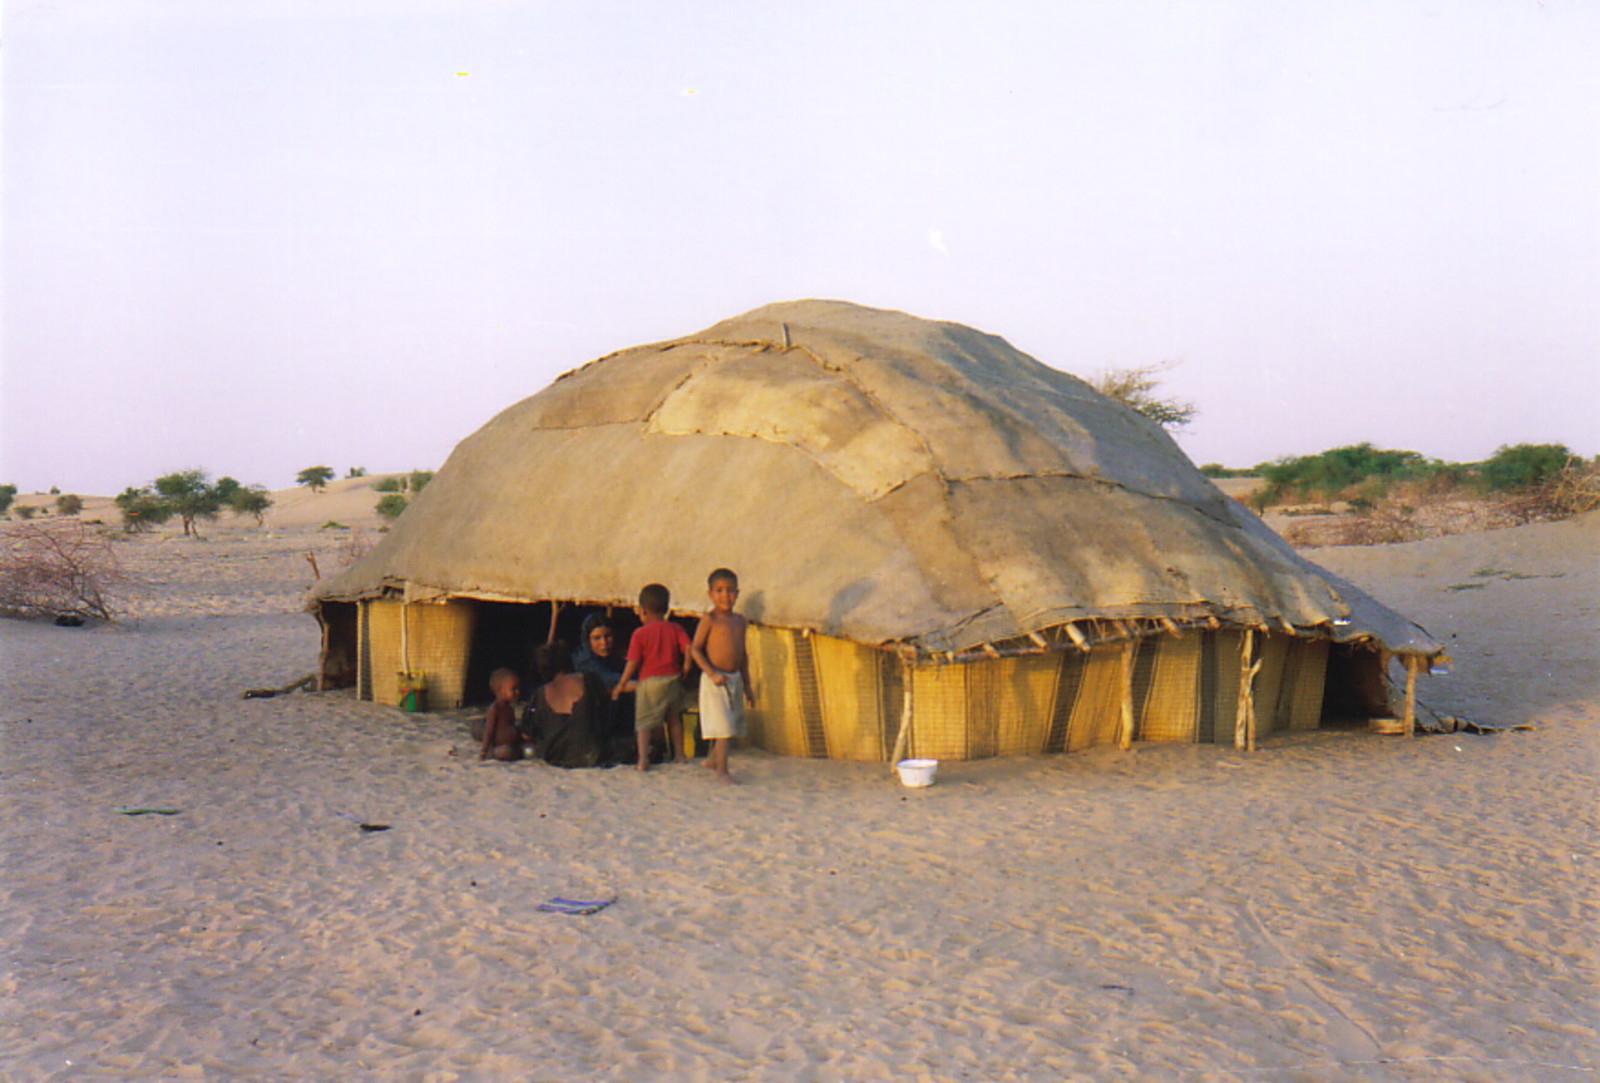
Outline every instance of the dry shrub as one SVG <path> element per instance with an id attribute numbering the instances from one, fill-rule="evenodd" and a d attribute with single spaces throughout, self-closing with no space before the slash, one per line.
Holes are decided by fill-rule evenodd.
<path id="1" fill-rule="evenodd" d="M 1530 497 L 1531 511 L 1543 518 L 1565 518 L 1600 508 L 1600 465 L 1570 457 L 1565 467 L 1544 481 Z"/>
<path id="2" fill-rule="evenodd" d="M 338 550 L 338 559 L 341 567 L 349 567 L 366 555 L 372 549 L 373 543 L 367 533 L 358 527 L 351 530 Z"/>
<path id="3" fill-rule="evenodd" d="M 335 548 L 319 550 L 308 550 L 302 554 L 312 569 L 314 582 L 323 577 L 320 566 L 319 554 L 326 555 L 331 553 L 340 568 L 348 568 L 367 554 L 372 548 L 374 544 L 364 530 L 356 528 L 345 535 L 341 544 Z"/>
<path id="4" fill-rule="evenodd" d="M 112 620 L 119 605 L 114 593 L 127 581 L 107 536 L 75 520 L 59 520 L 46 524 L 20 523 L 0 528 L 0 613 L 6 616 Z"/>

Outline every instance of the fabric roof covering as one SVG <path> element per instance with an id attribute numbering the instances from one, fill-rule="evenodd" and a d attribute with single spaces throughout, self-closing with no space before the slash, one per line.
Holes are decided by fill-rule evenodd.
<path id="1" fill-rule="evenodd" d="M 1200 473 L 1159 426 L 993 336 L 966 327 L 833 301 L 771 304 L 682 339 L 624 350 L 565 374 L 544 390 L 506 409 L 462 443 L 371 554 L 314 590 L 313 600 L 354 600 L 394 592 L 413 599 L 448 596 L 631 605 L 643 583 L 661 581 L 673 591 L 675 608 L 699 608 L 710 569 L 726 564 L 742 576 L 742 609 L 757 622 L 932 653 L 959 652 L 1091 618 L 1152 618 L 1322 630 L 1341 640 L 1371 636 L 1398 653 L 1436 654 L 1441 648 L 1423 630 L 1307 560 Z"/>

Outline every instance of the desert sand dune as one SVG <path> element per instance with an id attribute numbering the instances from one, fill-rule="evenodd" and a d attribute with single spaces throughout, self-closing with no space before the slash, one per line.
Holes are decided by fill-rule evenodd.
<path id="1" fill-rule="evenodd" d="M 348 542 L 327 520 L 354 526 L 361 485 L 278 505 L 266 531 L 226 523 L 199 541 L 153 535 L 117 545 L 135 583 L 128 622 L 89 630 L 0 621 L 4 956 L 0 966 L 0 1059 L 6 1079 L 779 1079 L 1586 1080 L 1600 1063 L 1596 771 L 1600 743 L 1598 518 L 1395 546 L 1311 554 L 1450 642 L 1456 672 L 1424 682 L 1423 699 L 1455 714 L 1533 726 L 1528 732 L 1403 738 L 1319 731 L 1276 738 L 1255 754 L 1188 744 L 947 765 L 929 790 L 901 790 L 882 766 L 736 755 L 742 787 L 716 788 L 701 768 L 564 772 L 534 764 L 480 764 L 458 718 L 405 714 L 336 692 L 241 701 L 242 689 L 278 685 L 314 668 L 318 631 L 299 607 L 314 551 L 325 572 Z M 537 912 L 535 905 L 554 895 L 618 900 L 588 918 Z M 176 807 L 176 815 L 119 815 L 128 806 Z"/>

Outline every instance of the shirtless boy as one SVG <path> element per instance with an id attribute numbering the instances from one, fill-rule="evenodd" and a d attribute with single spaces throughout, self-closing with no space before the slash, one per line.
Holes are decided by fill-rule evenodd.
<path id="1" fill-rule="evenodd" d="M 718 568 L 708 576 L 709 595 L 713 608 L 698 624 L 692 644 L 693 659 L 705 674 L 700 686 L 699 706 L 701 733 L 712 745 L 706 764 L 722 783 L 734 782 L 728 770 L 728 758 L 732 739 L 745 733 L 744 707 L 746 702 L 754 706 L 754 692 L 749 678 L 746 645 L 747 619 L 732 611 L 739 595 L 738 576 L 728 568 Z"/>

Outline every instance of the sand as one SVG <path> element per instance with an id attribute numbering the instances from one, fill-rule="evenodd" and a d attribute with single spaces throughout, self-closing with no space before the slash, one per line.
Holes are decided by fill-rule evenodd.
<path id="1" fill-rule="evenodd" d="M 943 766 L 933 788 L 903 790 L 881 766 L 735 754 L 740 787 L 717 787 L 702 767 L 565 772 L 535 764 L 480 764 L 458 718 L 400 713 L 338 692 L 241 701 L 244 688 L 282 684 L 313 669 L 318 632 L 299 606 L 314 549 L 325 573 L 346 539 L 370 493 L 335 514 L 335 492 L 278 508 L 266 532 L 224 519 L 199 541 L 162 534 L 117 545 L 135 575 L 128 623 L 85 630 L 0 621 L 0 769 L 4 867 L 0 882 L 0 1075 L 7 1079 L 640 1079 L 1577 1080 L 1597 1078 L 1600 849 L 1596 821 L 1600 517 L 1395 546 L 1311 554 L 1419 620 L 1452 646 L 1456 672 L 1424 682 L 1423 699 L 1470 718 L 1532 725 L 1528 732 L 1405 738 L 1326 732 L 1271 739 L 1254 755 L 1208 746 L 1160 745 Z M 554 895 L 618 900 L 592 917 L 539 913 L 535 905 Z M 117 814 L 132 805 L 174 806 L 176 816 Z"/>

